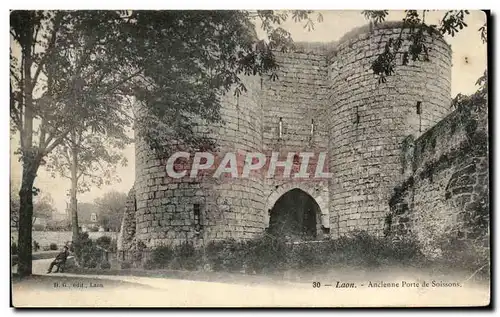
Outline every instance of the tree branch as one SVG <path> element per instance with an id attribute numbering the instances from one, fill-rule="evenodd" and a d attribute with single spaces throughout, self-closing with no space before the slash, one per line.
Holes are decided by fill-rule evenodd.
<path id="1" fill-rule="evenodd" d="M 42 154 L 46 155 L 51 152 L 54 148 L 61 144 L 65 138 L 72 129 L 72 127 L 69 127 L 61 133 L 58 137 L 54 138 L 49 138 L 50 140 L 47 141 L 47 145 L 45 150 Z M 55 139 L 51 145 L 49 145 L 51 139 Z"/>
<path id="2" fill-rule="evenodd" d="M 136 76 L 144 70 L 144 68 L 142 68 L 138 70 L 125 78 L 112 87 L 105 90 L 103 94 L 105 95 L 116 89 L 120 86 L 125 83 L 131 79 Z"/>
<path id="3" fill-rule="evenodd" d="M 18 130 L 21 129 L 21 124 L 20 126 L 21 120 L 21 118 L 18 112 L 15 107 L 15 101 L 14 94 L 12 90 L 12 83 L 10 83 L 10 115 L 16 126 Z"/>
<path id="4" fill-rule="evenodd" d="M 16 80 L 18 85 L 21 85 L 21 81 L 20 79 L 12 69 L 11 67 L 10 72 L 11 76 Z"/>
<path id="5" fill-rule="evenodd" d="M 15 40 L 19 42 L 20 38 L 20 36 L 19 36 L 12 31 L 12 28 L 10 31 L 10 34 L 14 39 Z"/>
<path id="6" fill-rule="evenodd" d="M 77 180 L 79 180 L 81 176 L 85 175 L 84 174 L 84 170 L 81 170 L 79 174 L 77 174 Z"/>
<path id="7" fill-rule="evenodd" d="M 50 55 L 51 55 L 54 48 L 55 48 L 56 36 L 59 29 L 62 18 L 62 12 L 58 11 L 57 10 L 54 22 L 54 27 L 51 33 L 51 37 L 49 41 L 49 45 L 36 70 L 32 81 L 36 83 L 39 76 L 41 72 L 43 67 L 48 60 Z"/>

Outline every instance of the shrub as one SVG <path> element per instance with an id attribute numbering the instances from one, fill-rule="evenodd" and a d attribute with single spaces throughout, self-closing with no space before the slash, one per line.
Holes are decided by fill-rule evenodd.
<path id="1" fill-rule="evenodd" d="M 150 260 L 147 260 L 147 261 L 143 263 L 142 268 L 146 270 L 160 269 L 159 268 L 157 264 Z"/>
<path id="2" fill-rule="evenodd" d="M 191 242 L 186 241 L 174 247 L 174 253 L 175 259 L 172 263 L 173 268 L 178 269 L 183 269 L 192 270 L 196 268 L 200 263 L 201 258 L 199 252 L 198 253 Z"/>
<path id="3" fill-rule="evenodd" d="M 57 244 L 55 243 L 51 243 L 49 247 L 50 250 L 57 250 L 58 248 Z"/>
<path id="4" fill-rule="evenodd" d="M 111 248 L 112 241 L 111 237 L 107 236 L 102 236 L 96 239 L 96 245 L 107 250 L 110 250 Z"/>
<path id="5" fill-rule="evenodd" d="M 213 241 L 208 244 L 206 250 L 206 259 L 211 268 L 215 271 L 239 271 L 244 268 L 245 260 L 247 256 L 246 242 L 240 242 L 230 239 L 231 240 L 219 241 Z"/>
<path id="6" fill-rule="evenodd" d="M 291 246 L 290 254 L 288 256 L 288 265 L 290 268 L 299 269 L 313 268 L 318 267 L 325 264 L 324 259 L 329 253 L 325 253 L 326 247 L 321 243 L 312 243 L 310 244 L 302 244 Z"/>
<path id="7" fill-rule="evenodd" d="M 418 245 L 410 238 L 398 241 L 392 241 L 390 238 L 373 236 L 364 231 L 355 231 L 348 236 L 344 236 L 321 245 L 317 253 L 321 255 L 317 261 L 323 263 L 331 265 L 336 264 L 344 264 L 356 267 L 374 267 L 383 266 L 391 264 L 408 264 L 423 259 L 423 256 L 419 249 Z"/>
<path id="8" fill-rule="evenodd" d="M 67 222 L 69 221 L 63 220 L 59 221 L 49 220 L 46 225 L 45 229 L 48 231 L 71 231 L 71 225 Z"/>
<path id="9" fill-rule="evenodd" d="M 123 262 L 120 263 L 120 268 L 123 269 L 130 269 L 132 267 L 132 263 L 127 261 Z"/>
<path id="10" fill-rule="evenodd" d="M 222 251 L 224 247 L 224 243 L 220 241 L 210 241 L 206 247 L 205 249 L 206 259 L 209 264 L 214 271 L 221 271 L 223 268 L 223 258 L 221 255 Z"/>
<path id="11" fill-rule="evenodd" d="M 221 241 L 211 241 L 206 247 L 203 253 L 195 248 L 191 242 L 184 242 L 174 247 L 162 246 L 153 250 L 150 259 L 144 264 L 144 268 L 151 269 L 167 268 L 191 270 L 206 266 L 215 271 L 239 272 L 243 270 L 258 273 L 288 270 L 289 268 L 302 270 L 307 269 L 328 268 L 337 264 L 347 265 L 353 267 L 375 267 L 383 265 L 402 263 L 409 264 L 420 261 L 424 258 L 417 245 L 411 238 L 394 242 L 387 238 L 374 237 L 363 231 L 359 231 L 338 239 L 295 244 L 289 244 L 283 239 L 269 235 L 254 240 L 238 241 L 232 239 Z"/>
<path id="12" fill-rule="evenodd" d="M 111 268 L 111 264 L 107 261 L 105 260 L 101 263 L 100 268 L 103 269 L 109 269 Z"/>
<path id="13" fill-rule="evenodd" d="M 43 225 L 39 224 L 34 224 L 33 227 L 33 231 L 43 231 L 47 228 Z"/>
<path id="14" fill-rule="evenodd" d="M 149 269 L 159 269 L 168 268 L 174 258 L 174 249 L 169 246 L 161 246 L 154 249 L 151 254 L 151 258 L 145 264 L 144 268 Z"/>
<path id="15" fill-rule="evenodd" d="M 80 234 L 78 239 L 74 244 L 75 254 L 81 266 L 85 268 L 95 268 L 102 258 L 103 252 L 97 248 L 95 244 L 89 237 L 87 232 Z"/>
<path id="16" fill-rule="evenodd" d="M 290 247 L 286 245 L 285 240 L 271 236 L 266 236 L 259 239 L 247 241 L 245 245 L 246 253 L 245 255 L 248 268 L 256 272 L 275 271 L 279 269 L 288 269 L 288 258 Z"/>
<path id="17" fill-rule="evenodd" d="M 97 260 L 95 258 L 91 258 L 90 260 L 85 263 L 84 267 L 93 269 L 97 267 Z"/>
<path id="18" fill-rule="evenodd" d="M 479 240 L 465 239 L 462 237 L 454 236 L 456 237 L 449 237 L 444 241 L 440 241 L 441 252 L 442 256 L 434 260 L 434 263 L 440 266 L 455 269 L 461 269 L 472 273 L 479 269 L 474 278 L 482 278 L 489 279 L 491 274 L 490 265 L 490 247 L 488 239 L 484 241 Z"/>
<path id="19" fill-rule="evenodd" d="M 244 268 L 257 273 L 286 270 L 290 268 L 302 270 L 306 269 L 327 268 L 337 264 L 364 267 L 374 267 L 382 265 L 397 263 L 411 263 L 416 260 L 424 259 L 416 243 L 410 239 L 394 242 L 389 239 L 374 237 L 362 231 L 334 240 L 328 240 L 317 243 L 312 242 L 295 244 L 287 244 L 285 240 L 270 235 L 257 239 L 240 242 L 234 240 L 216 241 L 210 242 L 205 249 L 206 260 L 214 271 L 239 271 Z"/>
<path id="20" fill-rule="evenodd" d="M 113 252 L 117 252 L 118 248 L 117 247 L 117 239 L 111 239 L 110 245 L 109 247 L 109 251 Z"/>

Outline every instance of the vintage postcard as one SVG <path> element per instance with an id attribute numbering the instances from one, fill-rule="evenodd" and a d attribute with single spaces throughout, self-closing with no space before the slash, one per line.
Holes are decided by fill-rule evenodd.
<path id="1" fill-rule="evenodd" d="M 488 89 L 488 11 L 460 10 L 347 10 L 343 11 L 263 10 L 233 10 L 10 11 L 10 96 L 11 162 L 10 170 L 11 306 L 19 307 L 474 307 L 490 305 L 490 143 Z"/>

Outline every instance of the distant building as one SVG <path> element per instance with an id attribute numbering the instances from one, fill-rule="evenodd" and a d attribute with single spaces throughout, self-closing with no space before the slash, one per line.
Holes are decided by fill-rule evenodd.
<path id="1" fill-rule="evenodd" d="M 37 217 L 33 223 L 33 227 L 39 229 L 45 229 L 45 228 L 47 225 L 49 218 L 39 217 Z"/>
<path id="2" fill-rule="evenodd" d="M 63 213 L 55 212 L 52 215 L 52 220 L 56 222 L 64 221 L 66 220 L 70 220 L 70 218 L 67 213 Z"/>

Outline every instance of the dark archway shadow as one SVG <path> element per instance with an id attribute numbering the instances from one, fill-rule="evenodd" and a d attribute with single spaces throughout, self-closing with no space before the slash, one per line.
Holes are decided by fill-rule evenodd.
<path id="1" fill-rule="evenodd" d="M 319 206 L 314 199 L 307 193 L 301 189 L 295 188 L 283 194 L 276 202 L 270 212 L 270 217 L 268 233 L 276 237 L 286 238 L 294 241 L 309 240 L 313 240 L 317 238 L 321 211 Z"/>

